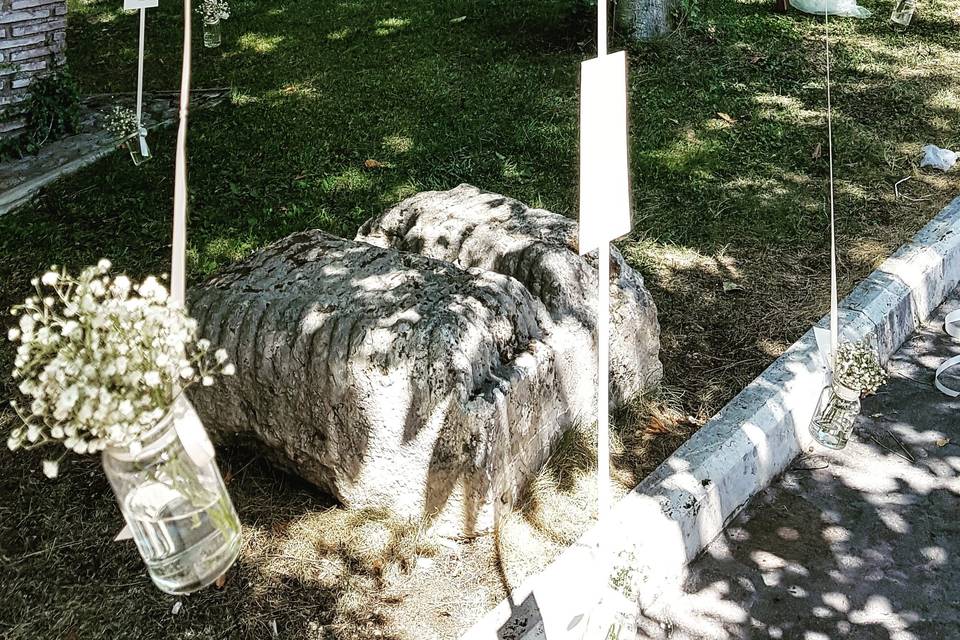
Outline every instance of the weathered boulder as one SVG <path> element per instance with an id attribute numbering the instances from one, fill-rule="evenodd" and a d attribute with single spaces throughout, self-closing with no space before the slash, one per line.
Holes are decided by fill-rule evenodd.
<path id="1" fill-rule="evenodd" d="M 444 192 L 422 192 L 363 224 L 356 240 L 448 261 L 464 269 L 476 268 L 517 278 L 532 294 L 547 321 L 542 323 L 542 341 L 557 353 L 557 370 L 567 406 L 575 419 L 594 420 L 596 416 L 597 362 L 597 253 L 579 257 L 577 247 L 578 225 L 573 221 L 543 209 L 533 209 L 515 200 L 465 184 Z M 611 248 L 611 323 L 610 354 L 611 406 L 624 403 L 662 376 L 659 358 L 659 327 L 656 307 L 640 275 L 627 265 L 618 250 Z"/>
<path id="2" fill-rule="evenodd" d="M 381 506 L 403 516 L 428 518 L 438 531 L 469 534 L 492 526 L 501 508 L 512 506 L 524 484 L 543 462 L 555 437 L 572 422 L 559 383 L 554 351 L 542 342 L 542 311 L 518 280 L 490 271 L 466 270 L 443 261 L 307 231 L 290 236 L 229 267 L 190 292 L 188 303 L 203 335 L 229 351 L 238 373 L 212 387 L 192 389 L 191 397 L 206 425 L 221 439 L 253 440 L 269 458 L 329 491 L 350 507 Z"/>

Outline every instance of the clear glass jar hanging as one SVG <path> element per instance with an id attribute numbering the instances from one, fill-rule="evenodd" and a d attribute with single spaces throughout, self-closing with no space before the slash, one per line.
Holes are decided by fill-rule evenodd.
<path id="1" fill-rule="evenodd" d="M 230 568 L 240 551 L 241 532 L 238 518 L 212 455 L 200 456 L 186 448 L 178 430 L 189 420 L 200 426 L 199 418 L 187 400 L 181 396 L 174 408 L 143 439 L 139 451 L 107 449 L 103 452 L 102 463 L 126 521 L 153 581 L 160 590 L 173 594 L 191 593 L 209 585 Z M 205 433 L 201 432 L 205 443 L 209 445 Z"/>
<path id="2" fill-rule="evenodd" d="M 218 48 L 221 44 L 221 22 L 219 18 L 215 21 L 209 22 L 204 19 L 203 26 L 203 38 L 204 46 L 208 48 Z"/>
<path id="3" fill-rule="evenodd" d="M 825 388 L 821 394 L 814 417 L 811 423 L 810 430 L 815 439 L 823 446 L 834 449 L 841 449 L 845 447 L 853 430 L 856 419 L 861 410 L 860 391 L 835 381 L 831 385 Z"/>
<path id="4" fill-rule="evenodd" d="M 891 15 L 891 21 L 896 24 L 906 27 L 910 26 L 916 7 L 916 0 L 897 0 Z"/>
<path id="5" fill-rule="evenodd" d="M 138 166 L 152 157 L 146 138 L 147 134 L 146 128 L 141 127 L 136 133 L 132 134 L 124 140 L 124 146 L 129 153 L 135 166 Z"/>

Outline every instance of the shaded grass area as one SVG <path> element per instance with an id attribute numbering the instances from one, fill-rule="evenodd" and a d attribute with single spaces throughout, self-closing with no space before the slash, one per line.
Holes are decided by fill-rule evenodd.
<path id="1" fill-rule="evenodd" d="M 414 192 L 468 182 L 571 216 L 576 212 L 577 63 L 591 54 L 593 21 L 574 0 L 414 0 L 304 2 L 236 1 L 219 50 L 195 49 L 195 87 L 232 86 L 231 103 L 191 117 L 190 274 L 193 280 L 289 232 L 316 227 L 350 238 L 362 221 Z M 680 395 L 641 403 L 618 417 L 616 479 L 621 491 L 631 486 L 775 358 L 827 309 L 826 141 L 823 117 L 823 29 L 819 20 L 799 14 L 774 15 L 767 1 L 706 0 L 703 19 L 655 45 L 630 48 L 634 231 L 619 247 L 645 277 L 659 306 L 666 380 Z M 225 585 L 188 598 L 175 616 L 172 598 L 153 590 L 131 545 L 108 542 L 122 524 L 106 482 L 94 460 L 71 462 L 56 483 L 41 478 L 38 457 L 0 453 L 0 634 L 9 637 L 123 637 L 190 638 L 271 638 L 274 624 L 284 638 L 453 638 L 526 575 L 546 563 L 590 522 L 594 466 L 590 433 L 571 431 L 500 535 L 453 543 L 427 539 L 413 523 L 394 522 L 375 512 L 345 513 L 309 487 L 236 450 L 222 456 L 244 527 L 245 551 Z M 834 22 L 837 176 L 842 288 L 847 290 L 922 226 L 960 187 L 960 178 L 920 172 L 915 165 L 922 143 L 960 147 L 960 16 L 946 0 L 925 1 L 909 31 L 897 34 L 882 20 L 887 4 L 866 0 L 879 19 Z M 151 140 L 157 158 L 137 169 L 120 153 L 54 185 L 23 211 L 0 219 L 0 304 L 7 306 L 26 293 L 28 279 L 52 263 L 78 267 L 106 256 L 131 276 L 168 270 L 174 133 L 165 130 Z M 132 91 L 135 85 L 137 20 L 106 0 L 70 0 L 70 63 L 86 93 Z M 177 3 L 164 3 L 148 17 L 147 89 L 177 87 L 180 17 Z M 908 199 L 894 199 L 893 183 L 907 176 Z M 4 345 L 0 360 L 7 367 L 13 357 Z M 724 294 L 725 280 L 742 288 Z"/>

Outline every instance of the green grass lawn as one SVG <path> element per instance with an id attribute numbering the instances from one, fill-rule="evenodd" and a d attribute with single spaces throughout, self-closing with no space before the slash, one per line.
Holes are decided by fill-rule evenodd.
<path id="1" fill-rule="evenodd" d="M 220 50 L 203 50 L 195 33 L 194 87 L 231 87 L 230 102 L 190 118 L 190 277 L 199 280 L 220 266 L 293 231 L 316 227 L 351 238 L 362 221 L 417 191 L 469 183 L 568 215 L 576 216 L 578 63 L 594 54 L 593 21 L 576 0 L 235 0 Z M 681 391 L 686 412 L 705 419 L 742 388 L 827 310 L 828 268 L 822 21 L 796 12 L 783 16 L 770 12 L 771 0 L 705 0 L 701 18 L 658 44 L 630 47 L 634 232 L 618 245 L 646 278 L 660 310 L 667 384 Z M 475 592 L 436 606 L 407 607 L 372 578 L 361 586 L 278 570 L 260 557 L 241 566 L 226 587 L 190 598 L 179 616 L 168 613 L 174 600 L 152 590 L 130 548 L 108 542 L 121 520 L 95 460 L 70 463 L 55 484 L 39 477 L 37 459 L 0 453 L 5 472 L 0 481 L 0 633 L 6 637 L 115 638 L 136 627 L 138 637 L 193 638 L 268 637 L 274 620 L 282 638 L 452 637 L 502 594 L 477 551 L 478 569 L 459 578 Z M 960 148 L 960 14 L 954 1 L 925 0 L 907 33 L 893 31 L 885 18 L 891 3 L 865 0 L 875 20 L 834 20 L 836 165 L 842 288 L 848 290 L 960 192 L 960 178 L 916 169 L 922 144 Z M 136 169 L 121 152 L 51 186 L 26 208 L 0 219 L 0 302 L 5 307 L 27 293 L 28 280 L 54 262 L 76 268 L 106 257 L 133 276 L 169 270 L 174 130 L 153 134 L 154 160 Z M 135 88 L 137 19 L 120 11 L 120 0 L 70 0 L 68 54 L 72 70 L 86 93 L 129 92 Z M 250 539 L 280 538 L 307 513 L 320 513 L 330 504 L 297 482 L 239 454 L 226 454 L 223 463 L 238 473 L 232 485 Z M 179 86 L 180 3 L 163 2 L 148 13 L 146 89 L 169 90 Z M 893 184 L 908 175 L 907 199 L 895 200 Z M 724 281 L 737 283 L 743 290 L 724 294 Z M 621 426 L 635 437 L 644 424 Z M 425 627 L 397 631 L 414 619 Z M 4 369 L 12 358 L 0 350 Z"/>

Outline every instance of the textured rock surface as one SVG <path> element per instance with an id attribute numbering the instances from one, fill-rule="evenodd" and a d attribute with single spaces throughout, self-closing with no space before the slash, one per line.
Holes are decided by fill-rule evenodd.
<path id="1" fill-rule="evenodd" d="M 543 209 L 532 209 L 515 200 L 465 184 L 445 192 L 426 192 L 415 195 L 363 225 L 356 239 L 448 261 L 461 267 L 488 270 L 516 278 L 531 292 L 548 321 L 543 323 L 543 341 L 557 353 L 561 387 L 573 416 L 591 420 L 596 416 L 597 309 L 596 300 L 598 270 L 595 253 L 581 258 L 577 252 L 577 223 Z M 611 402 L 614 406 L 630 399 L 646 385 L 658 381 L 663 370 L 659 361 L 659 328 L 656 307 L 644 285 L 642 277 L 626 264 L 618 250 L 611 250 Z"/>
<path id="2" fill-rule="evenodd" d="M 350 507 L 385 506 L 404 516 L 431 518 L 437 530 L 466 534 L 492 525 L 499 509 L 512 505 L 526 480 L 542 464 L 554 437 L 569 424 L 553 351 L 541 341 L 540 310 L 526 289 L 515 279 L 492 272 L 462 270 L 449 263 L 332 237 L 319 231 L 297 233 L 228 268 L 191 292 L 189 303 L 204 335 L 230 352 L 239 373 L 214 387 L 197 389 L 191 396 L 206 425 L 222 437 L 256 441 L 270 458 L 328 490 Z"/>
<path id="3" fill-rule="evenodd" d="M 647 41 L 668 35 L 671 30 L 671 16 L 679 4 L 679 0 L 621 0 L 616 7 L 616 14 L 617 22 L 629 37 L 639 41 Z"/>

